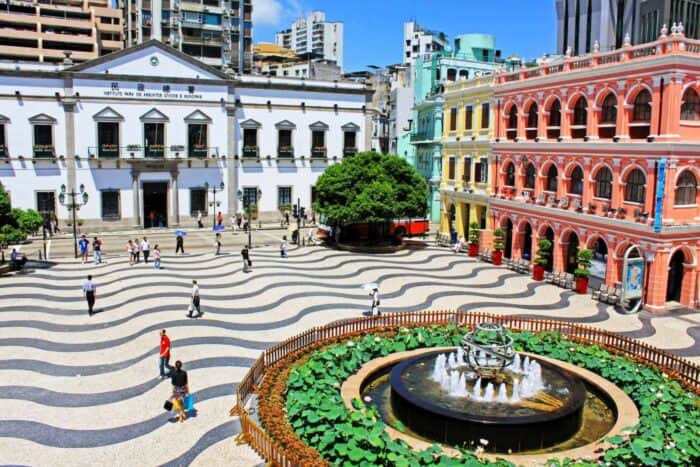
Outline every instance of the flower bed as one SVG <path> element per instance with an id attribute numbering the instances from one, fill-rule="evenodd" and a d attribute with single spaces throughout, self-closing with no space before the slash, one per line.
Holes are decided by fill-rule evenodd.
<path id="1" fill-rule="evenodd" d="M 359 400 L 354 401 L 355 412 L 345 408 L 340 392 L 341 383 L 369 360 L 392 353 L 419 348 L 458 345 L 467 328 L 449 325 L 441 326 L 388 329 L 380 333 L 356 336 L 349 340 L 319 343 L 283 358 L 268 370 L 264 385 L 259 392 L 259 415 L 268 435 L 283 448 L 289 460 L 302 465 L 357 464 L 386 465 L 510 465 L 506 460 L 490 461 L 476 458 L 478 453 L 463 450 L 461 458 L 450 458 L 436 445 L 425 451 L 413 451 L 404 441 L 391 439 L 385 431 L 385 426 L 374 408 L 368 408 Z M 685 389 L 676 381 L 656 369 L 608 351 L 596 345 L 575 343 L 555 332 L 513 332 L 514 344 L 518 350 L 531 352 L 571 363 L 592 371 L 616 384 L 633 399 L 640 412 L 640 423 L 625 435 L 607 439 L 614 446 L 602 455 L 600 460 L 611 465 L 700 465 L 700 401 L 697 395 Z M 553 465 L 599 465 L 589 460 L 553 461 Z"/>

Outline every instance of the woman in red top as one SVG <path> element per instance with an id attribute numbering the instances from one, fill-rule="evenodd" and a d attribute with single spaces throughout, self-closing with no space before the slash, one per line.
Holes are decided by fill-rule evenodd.
<path id="1" fill-rule="evenodd" d="M 166 330 L 161 330 L 160 351 L 160 375 L 161 379 L 163 379 L 170 376 L 172 369 L 169 364 L 170 354 L 170 339 L 166 334 Z M 165 370 L 166 366 L 168 370 L 168 374 L 166 376 Z"/>
<path id="2" fill-rule="evenodd" d="M 221 226 L 223 221 L 223 218 L 222 213 L 223 212 L 219 211 L 216 217 L 217 225 Z"/>

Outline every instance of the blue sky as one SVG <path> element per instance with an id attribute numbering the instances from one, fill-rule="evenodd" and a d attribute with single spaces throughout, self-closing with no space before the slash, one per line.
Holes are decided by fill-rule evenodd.
<path id="1" fill-rule="evenodd" d="M 414 19 L 425 28 L 444 31 L 452 40 L 456 34 L 477 32 L 496 35 L 496 46 L 506 56 L 514 54 L 527 58 L 534 58 L 556 50 L 556 20 L 554 0 L 328 0 L 254 0 L 254 42 L 274 42 L 274 32 L 289 27 L 294 18 L 313 10 L 324 10 L 328 20 L 345 22 L 345 71 L 355 71 L 365 69 L 367 65 L 386 65 L 401 62 L 403 22 Z"/>

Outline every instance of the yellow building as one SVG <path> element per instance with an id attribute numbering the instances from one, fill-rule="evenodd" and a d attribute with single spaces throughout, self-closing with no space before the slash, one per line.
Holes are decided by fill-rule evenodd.
<path id="1" fill-rule="evenodd" d="M 486 76 L 445 85 L 444 94 L 444 115 L 445 121 L 442 142 L 443 150 L 441 192 L 441 213 L 440 232 L 441 236 L 449 236 L 451 232 L 456 232 L 458 238 L 463 236 L 468 239 L 469 224 L 476 221 L 482 229 L 490 229 L 489 197 L 492 193 L 491 175 L 492 157 L 490 143 L 493 136 L 494 109 L 493 102 L 493 76 Z"/>

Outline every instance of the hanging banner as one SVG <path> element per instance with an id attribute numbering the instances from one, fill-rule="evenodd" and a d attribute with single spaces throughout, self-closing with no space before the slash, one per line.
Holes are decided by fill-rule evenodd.
<path id="1" fill-rule="evenodd" d="M 655 201 L 654 222 L 653 226 L 654 232 L 658 233 L 661 231 L 663 214 L 663 209 L 665 178 L 667 159 L 661 159 L 658 166 L 657 185 Z"/>

